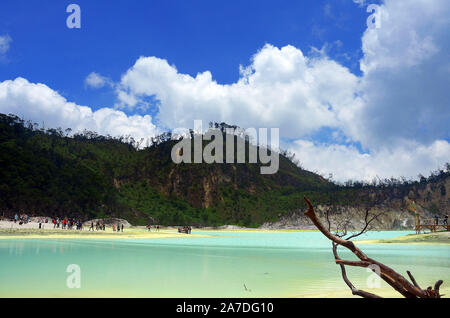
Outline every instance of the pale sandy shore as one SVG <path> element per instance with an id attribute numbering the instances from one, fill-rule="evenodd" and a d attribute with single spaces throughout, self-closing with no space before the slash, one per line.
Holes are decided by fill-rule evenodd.
<path id="1" fill-rule="evenodd" d="M 193 234 L 187 235 L 183 233 L 179 233 L 173 228 L 164 228 L 159 231 L 153 229 L 149 232 L 145 227 L 134 227 L 124 228 L 124 232 L 113 232 L 112 227 L 106 227 L 105 231 L 90 231 L 86 226 L 82 231 L 78 230 L 72 230 L 54 229 L 52 224 L 43 222 L 39 230 L 39 223 L 31 222 L 22 225 L 9 221 L 0 221 L 0 239 L 86 239 L 148 239 L 167 238 L 182 237 L 186 238 L 197 237 L 204 237 L 209 236 L 204 234 Z"/>
<path id="2" fill-rule="evenodd" d="M 150 233 L 144 226 L 135 226 L 124 228 L 124 232 L 113 232 L 111 227 L 107 227 L 105 231 L 89 231 L 89 227 L 84 227 L 82 231 L 74 230 L 70 230 L 54 229 L 53 223 L 41 223 L 41 230 L 38 222 L 31 222 L 20 225 L 11 221 L 0 221 L 0 222 L 0 239 L 21 239 L 26 238 L 30 239 L 47 238 L 66 238 L 70 239 L 81 238 L 88 239 L 92 238 L 97 239 L 101 238 L 108 239 L 123 239 L 130 238 L 143 239 L 160 238 L 189 237 L 208 237 L 210 232 L 261 232 L 265 233 L 269 232 L 274 233 L 288 232 L 311 231 L 309 230 L 278 230 L 238 228 L 232 226 L 221 228 L 194 228 L 192 234 L 188 235 L 182 233 L 178 233 L 176 227 L 170 227 L 162 228 L 157 233 L 153 227 Z"/>
<path id="3" fill-rule="evenodd" d="M 450 244 L 450 232 L 434 232 L 436 233 L 418 234 L 411 234 L 394 238 L 377 240 L 358 241 L 357 244 L 434 244 L 432 245 L 439 244 Z"/>

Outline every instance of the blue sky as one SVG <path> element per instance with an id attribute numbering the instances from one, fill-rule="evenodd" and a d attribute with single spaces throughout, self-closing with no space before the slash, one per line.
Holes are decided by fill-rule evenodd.
<path id="1" fill-rule="evenodd" d="M 450 89 L 450 17 L 450 2 L 446 0 L 284 0 L 213 0 L 115 1 L 89 0 L 3 0 L 0 5 L 0 112 L 16 114 L 48 126 L 94 130 L 102 134 L 131 135 L 137 138 L 148 138 L 164 130 L 192 126 L 194 120 L 223 121 L 243 127 L 279 127 L 283 147 L 294 152 L 304 168 L 327 175 L 332 172 L 337 180 L 358 179 L 370 180 L 376 177 L 404 176 L 414 178 L 420 173 L 424 175 L 450 161 Z M 68 29 L 66 6 L 76 2 L 81 8 L 81 29 Z M 380 24 L 373 28 L 367 25 L 368 5 L 376 5 L 376 19 Z"/>
<path id="2" fill-rule="evenodd" d="M 84 79 L 90 72 L 94 71 L 116 80 L 141 56 L 156 56 L 166 58 L 170 64 L 175 64 L 180 72 L 194 76 L 199 72 L 210 70 L 215 80 L 223 84 L 235 82 L 239 76 L 239 65 L 248 65 L 253 54 L 267 43 L 280 47 L 290 44 L 308 53 L 312 47 L 321 48 L 326 42 L 331 45 L 330 55 L 358 74 L 361 55 L 361 37 L 366 27 L 365 22 L 369 13 L 351 1 L 272 1 L 268 0 L 222 1 L 199 0 L 135 1 L 90 1 L 21 0 L 17 1 L 2 1 L 0 13 L 0 33 L 9 34 L 13 40 L 7 63 L 0 66 L 0 81 L 22 76 L 33 82 L 43 82 L 61 93 L 68 99 L 83 105 L 91 105 L 95 108 L 114 105 L 115 94 L 111 90 L 93 91 L 84 87 Z M 66 24 L 66 6 L 75 2 L 81 7 L 82 29 L 67 29 Z M 342 57 L 345 52 L 350 58 Z"/>

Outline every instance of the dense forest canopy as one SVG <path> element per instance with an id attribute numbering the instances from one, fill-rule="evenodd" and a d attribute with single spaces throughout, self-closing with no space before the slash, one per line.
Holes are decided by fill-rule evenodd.
<path id="1" fill-rule="evenodd" d="M 430 184 L 434 185 L 450 177 L 450 164 L 446 164 L 445 168 L 434 172 L 427 178 L 420 176 L 419 180 L 393 179 L 375 180 L 371 182 L 350 181 L 343 184 L 336 184 L 319 175 L 300 168 L 298 159 L 287 151 L 280 151 L 280 169 L 275 175 L 260 175 L 259 164 L 173 164 L 170 154 L 175 141 L 170 132 L 155 137 L 144 146 L 143 140 L 137 141 L 130 136 L 115 137 L 103 136 L 91 131 L 72 133 L 71 129 L 51 128 L 45 129 L 34 123 L 25 121 L 14 115 L 0 114 L 0 211 L 7 217 L 18 212 L 44 216 L 79 217 L 83 219 L 100 218 L 112 216 L 124 218 L 135 224 L 157 223 L 167 225 L 191 224 L 196 225 L 214 225 L 233 224 L 254 227 L 268 221 L 275 221 L 281 216 L 304 206 L 303 196 L 307 195 L 313 202 L 324 204 L 357 205 L 369 199 L 374 193 L 383 199 L 401 198 Z M 225 128 L 234 127 L 223 123 L 211 123 L 210 127 L 220 128 L 225 134 Z M 436 190 L 446 197 L 446 188 L 442 186 Z"/>

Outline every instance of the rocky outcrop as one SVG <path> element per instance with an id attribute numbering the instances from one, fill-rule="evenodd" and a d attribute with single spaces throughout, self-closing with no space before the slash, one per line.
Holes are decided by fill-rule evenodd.
<path id="1" fill-rule="evenodd" d="M 373 208 L 370 213 L 382 213 L 375 227 L 380 230 L 408 230 L 414 228 L 414 216 L 410 211 L 406 210 L 389 207 Z M 306 217 L 303 210 L 298 210 L 294 212 L 280 217 L 278 221 L 274 222 L 266 222 L 259 228 L 264 229 L 291 229 L 312 230 L 316 230 L 316 228 L 312 223 L 309 218 Z M 365 209 L 361 207 L 342 206 L 337 208 L 336 217 L 350 220 L 349 229 L 361 229 L 364 225 L 364 217 Z M 321 221 L 325 224 L 327 224 L 325 212 L 330 207 L 320 205 L 316 207 L 316 212 Z M 428 210 L 421 209 L 421 215 L 428 218 L 432 218 L 432 214 Z"/>
<path id="2" fill-rule="evenodd" d="M 89 227 L 93 222 L 94 226 L 95 226 L 97 222 L 101 224 L 105 224 L 107 226 L 118 225 L 116 224 L 122 225 L 123 223 L 124 228 L 133 226 L 127 221 L 128 220 L 117 218 L 103 218 L 99 219 L 94 219 L 84 222 L 83 225 L 85 227 Z"/>

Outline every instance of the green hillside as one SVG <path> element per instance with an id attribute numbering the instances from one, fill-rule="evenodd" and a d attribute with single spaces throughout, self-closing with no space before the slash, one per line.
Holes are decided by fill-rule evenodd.
<path id="1" fill-rule="evenodd" d="M 25 122 L 16 116 L 0 114 L 0 211 L 7 217 L 19 212 L 35 215 L 79 217 L 85 219 L 111 216 L 124 218 L 135 224 L 156 223 L 166 225 L 186 224 L 212 226 L 227 224 L 255 227 L 267 221 L 275 221 L 281 216 L 294 210 L 304 207 L 303 196 L 307 195 L 314 203 L 356 205 L 363 201 L 366 194 L 374 190 L 370 187 L 354 185 L 348 187 L 338 186 L 311 172 L 299 168 L 286 157 L 281 155 L 278 173 L 271 175 L 261 175 L 259 164 L 174 164 L 171 159 L 171 150 L 176 141 L 171 141 L 168 134 L 159 137 L 152 146 L 138 151 L 132 139 L 106 137 L 87 131 L 68 137 L 62 129 L 37 129 L 35 123 Z M 407 186 L 396 197 L 410 190 Z"/>

